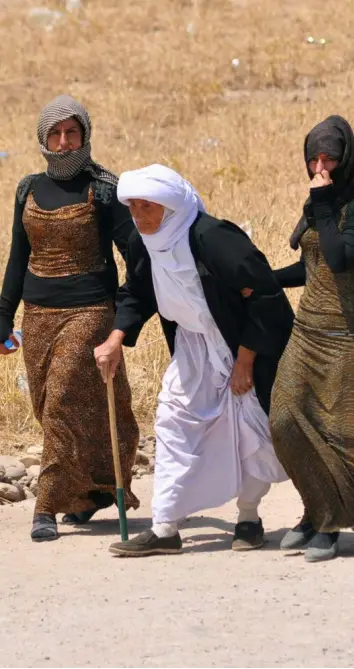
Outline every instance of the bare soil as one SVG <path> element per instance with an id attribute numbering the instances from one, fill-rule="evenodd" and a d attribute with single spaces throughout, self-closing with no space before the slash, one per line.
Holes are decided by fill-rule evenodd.
<path id="1" fill-rule="evenodd" d="M 60 527 L 61 539 L 47 544 L 33 544 L 29 537 L 33 503 L 29 502 L 0 508 L 0 589 L 1 595 L 0 624 L 0 663 L 8 667 L 331 667 L 350 667 L 354 661 L 353 633 L 354 603 L 353 577 L 354 537 L 350 531 L 342 534 L 340 557 L 330 563 L 307 565 L 301 555 L 283 555 L 278 548 L 283 532 L 301 515 L 301 504 L 291 483 L 274 486 L 263 504 L 262 513 L 268 540 L 263 550 L 249 553 L 234 553 L 230 550 L 235 514 L 235 503 L 190 518 L 183 527 L 184 553 L 180 555 L 132 559 L 115 558 L 108 553 L 108 545 L 117 538 L 116 512 L 112 509 L 102 512 L 96 521 L 81 529 Z M 140 510 L 129 514 L 130 531 L 133 535 L 150 525 L 151 476 L 134 482 L 134 488 L 142 502 Z"/>

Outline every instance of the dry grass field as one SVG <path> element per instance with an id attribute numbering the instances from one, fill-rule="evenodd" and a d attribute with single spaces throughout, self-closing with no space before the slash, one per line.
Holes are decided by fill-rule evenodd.
<path id="1" fill-rule="evenodd" d="M 4 272 L 10 243 L 14 194 L 18 180 L 28 173 L 45 169 L 36 141 L 36 120 L 41 107 L 57 94 L 68 92 L 87 105 L 93 120 L 93 157 L 117 172 L 153 162 L 162 162 L 179 170 L 197 186 L 210 212 L 237 222 L 251 221 L 255 242 L 264 250 L 275 268 L 297 259 L 288 247 L 288 237 L 299 216 L 308 187 L 302 152 L 303 138 L 312 125 L 331 113 L 340 113 L 354 123 L 354 4 L 352 0 L 207 0 L 83 0 L 81 9 L 70 14 L 65 9 L 65 1 L 0 0 L 0 94 L 1 98 L 0 151 L 9 151 L 9 158 L 0 161 L 1 192 L 0 229 L 0 279 Z M 158 325 L 154 322 L 146 327 L 136 349 L 126 353 L 137 415 L 144 429 L 150 429 L 160 380 L 168 358 Z M 17 380 L 24 367 L 20 354 L 0 362 L 0 429 L 2 446 L 19 445 L 39 436 L 32 416 L 28 396 L 18 389 Z M 61 20 L 48 32 L 28 12 L 35 4 L 63 12 Z M 291 297 L 296 305 L 297 294 L 294 290 Z M 232 65 L 233 59 L 240 60 L 237 68 Z M 326 44 L 315 42 L 324 37 Z"/>

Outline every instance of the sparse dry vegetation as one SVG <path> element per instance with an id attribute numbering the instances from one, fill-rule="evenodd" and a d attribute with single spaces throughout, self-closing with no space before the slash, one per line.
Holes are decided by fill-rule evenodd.
<path id="1" fill-rule="evenodd" d="M 340 113 L 354 123 L 353 83 L 354 79 L 354 6 L 352 0 L 310 0 L 194 0 L 83 0 L 82 9 L 72 15 L 65 13 L 65 1 L 48 1 L 45 6 L 64 12 L 62 20 L 48 33 L 27 15 L 34 3 L 24 0 L 3 0 L 0 4 L 0 92 L 2 101 L 0 150 L 9 151 L 9 157 L 1 162 L 0 277 L 4 271 L 10 243 L 13 203 L 16 186 L 22 175 L 44 169 L 36 138 L 36 120 L 42 105 L 61 92 L 70 92 L 89 108 L 93 122 L 93 157 L 118 172 L 153 162 L 163 162 L 180 171 L 197 186 L 210 212 L 237 222 L 250 220 L 256 242 L 276 267 L 296 259 L 288 247 L 288 237 L 297 220 L 308 188 L 302 153 L 303 138 L 309 127 L 331 113 Z M 147 325 L 136 349 L 126 352 L 137 417 L 143 426 L 151 425 L 159 383 L 169 357 L 157 322 Z M 3 444 L 22 444 L 36 436 L 38 429 L 32 416 L 28 396 L 18 390 L 16 380 L 24 365 L 20 354 L 0 362 L 0 428 Z M 306 43 L 307 36 L 329 40 L 323 45 Z M 239 58 L 239 67 L 232 67 L 233 58 Z M 293 290 L 292 299 L 296 304 L 297 292 Z"/>

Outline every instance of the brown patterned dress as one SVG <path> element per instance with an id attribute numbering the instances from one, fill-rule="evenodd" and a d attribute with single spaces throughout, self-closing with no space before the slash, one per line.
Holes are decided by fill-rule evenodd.
<path id="1" fill-rule="evenodd" d="M 354 273 L 349 271 L 336 275 L 330 270 L 320 249 L 318 232 L 309 228 L 302 237 L 301 244 L 305 260 L 307 280 L 289 343 L 280 362 L 273 391 L 270 421 L 276 454 L 301 495 L 308 515 L 316 531 L 332 532 L 344 527 L 354 527 Z M 339 228 L 343 227 L 347 213 L 344 208 Z"/>
<path id="2" fill-rule="evenodd" d="M 51 308 L 25 303 L 23 326 L 23 349 L 34 413 L 44 431 L 44 447 L 35 513 L 75 513 L 95 508 L 94 494 L 98 492 L 115 492 L 114 468 L 111 449 L 106 388 L 96 367 L 93 355 L 94 347 L 103 342 L 112 330 L 115 309 L 110 301 L 91 306 L 67 308 Z M 28 196 L 23 216 L 23 224 L 31 246 L 29 269 L 34 275 L 41 277 L 61 277 L 99 271 L 104 268 L 104 260 L 101 254 L 92 192 L 90 188 L 88 202 L 63 207 L 53 211 L 44 211 L 38 207 L 31 192 Z M 117 425 L 127 506 L 137 508 L 140 504 L 131 490 L 131 473 L 139 437 L 137 424 L 131 408 L 131 393 L 123 359 L 114 380 L 117 415 Z"/>

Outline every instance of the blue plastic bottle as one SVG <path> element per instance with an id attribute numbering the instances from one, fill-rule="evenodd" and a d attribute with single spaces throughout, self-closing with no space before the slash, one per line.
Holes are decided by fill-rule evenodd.
<path id="1" fill-rule="evenodd" d="M 15 330 L 14 332 L 13 330 L 13 335 L 18 343 L 19 348 L 22 344 L 22 330 Z M 16 345 L 15 347 L 14 343 L 9 339 L 5 341 L 4 346 L 9 350 L 17 350 Z"/>

